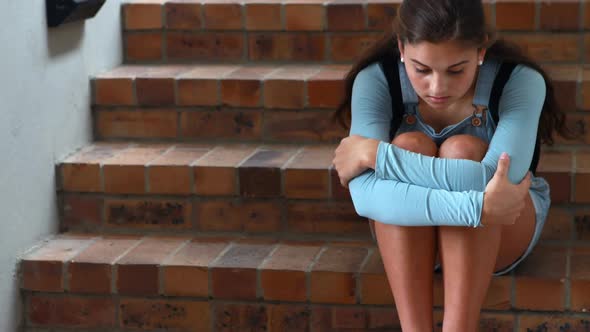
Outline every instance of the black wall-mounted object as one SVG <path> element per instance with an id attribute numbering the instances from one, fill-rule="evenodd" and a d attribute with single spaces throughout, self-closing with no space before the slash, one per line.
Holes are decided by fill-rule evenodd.
<path id="1" fill-rule="evenodd" d="M 51 27 L 56 27 L 62 24 L 70 22 L 94 17 L 99 10 L 106 1 L 107 0 L 46 0 L 46 7 L 48 26 Z"/>

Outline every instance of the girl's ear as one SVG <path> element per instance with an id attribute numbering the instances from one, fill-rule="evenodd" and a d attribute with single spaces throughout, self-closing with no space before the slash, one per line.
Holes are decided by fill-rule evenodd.
<path id="1" fill-rule="evenodd" d="M 399 39 L 398 37 L 397 41 L 398 47 L 401 57 L 403 57 L 403 44 Z"/>

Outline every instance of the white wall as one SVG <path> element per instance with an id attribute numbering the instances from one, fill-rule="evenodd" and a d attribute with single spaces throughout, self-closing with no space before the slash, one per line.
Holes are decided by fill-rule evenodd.
<path id="1" fill-rule="evenodd" d="M 16 331 L 21 320 L 22 307 L 16 275 L 18 257 L 40 239 L 58 231 L 58 217 L 56 201 L 54 165 L 66 155 L 90 142 L 92 138 L 90 105 L 89 76 L 120 64 L 122 59 L 122 47 L 120 27 L 120 7 L 122 0 L 108 0 L 96 17 L 86 21 L 73 23 L 50 29 L 46 27 L 45 0 L 2 0 L 0 10 L 0 123 L 0 213 L 0 331 Z"/>

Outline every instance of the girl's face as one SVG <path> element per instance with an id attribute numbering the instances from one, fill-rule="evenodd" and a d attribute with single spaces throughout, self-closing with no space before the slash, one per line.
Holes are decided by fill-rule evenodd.
<path id="1" fill-rule="evenodd" d="M 404 64 L 411 83 L 420 98 L 434 110 L 445 110 L 451 108 L 459 101 L 463 101 L 474 86 L 479 61 L 484 59 L 485 49 L 479 51 L 475 48 L 468 48 L 456 42 L 451 41 L 434 44 L 427 42 L 423 42 L 412 45 L 408 43 L 403 46 L 398 40 L 399 49 L 404 60 Z"/>

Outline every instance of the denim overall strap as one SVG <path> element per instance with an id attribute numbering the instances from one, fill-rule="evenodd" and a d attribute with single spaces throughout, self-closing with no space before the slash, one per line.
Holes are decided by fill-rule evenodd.
<path id="1" fill-rule="evenodd" d="M 405 105 L 410 104 L 418 104 L 419 100 L 417 95 L 409 79 L 403 63 L 398 59 L 398 63 L 400 82 L 402 93 L 403 102 Z"/>
<path id="2" fill-rule="evenodd" d="M 489 109 L 489 102 L 495 78 L 500 64 L 497 60 L 493 59 L 486 59 L 482 65 L 480 66 L 473 101 L 473 105 L 482 107 L 485 109 Z"/>

